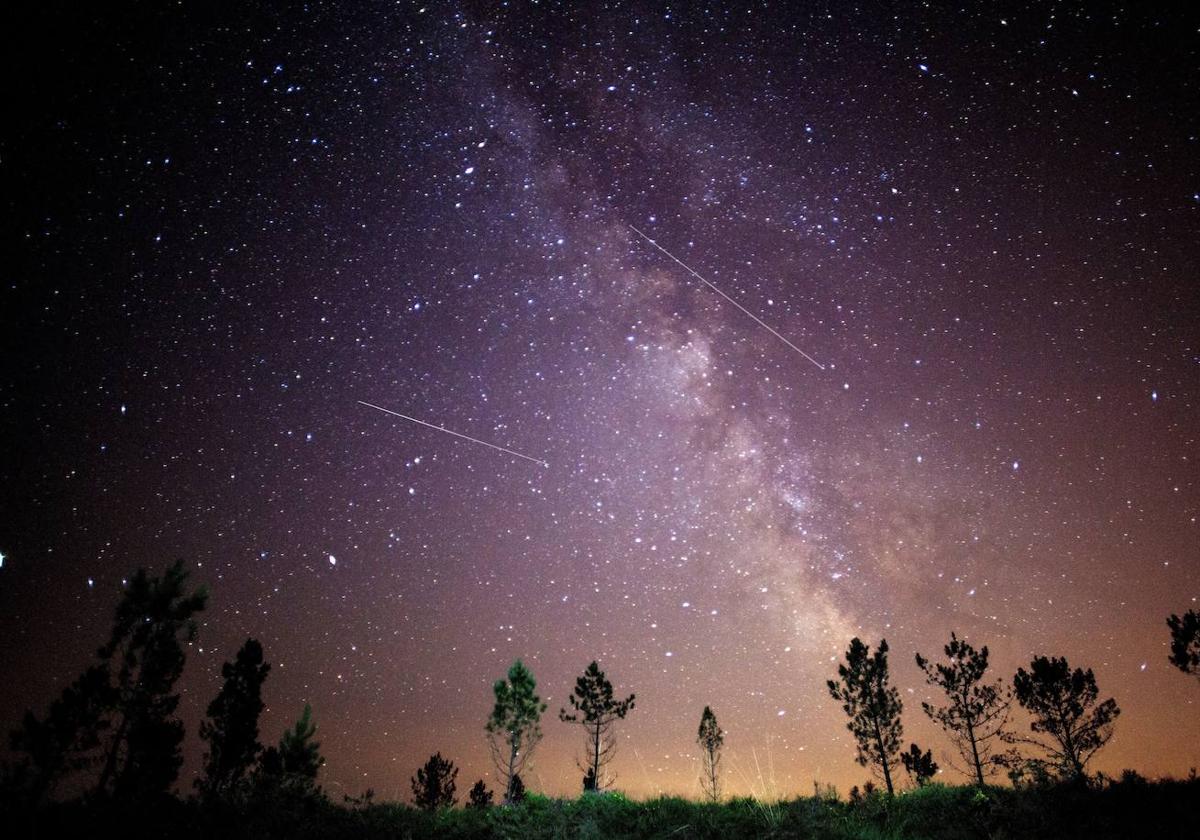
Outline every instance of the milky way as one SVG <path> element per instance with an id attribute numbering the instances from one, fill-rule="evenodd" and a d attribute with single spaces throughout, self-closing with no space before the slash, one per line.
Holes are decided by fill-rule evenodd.
<path id="1" fill-rule="evenodd" d="M 46 702 L 89 661 L 129 571 L 183 557 L 213 594 L 183 680 L 188 768 L 197 768 L 196 727 L 227 659 L 247 635 L 262 640 L 271 670 L 262 733 L 270 741 L 311 702 L 321 736 L 329 791 L 403 797 L 415 768 L 435 749 L 459 762 L 466 784 L 489 773 L 484 733 L 492 682 L 522 656 L 551 706 L 528 786 L 554 794 L 578 790 L 577 733 L 553 715 L 591 658 L 638 704 L 619 728 L 618 786 L 635 795 L 698 793 L 695 731 L 706 703 L 726 730 L 731 793 L 807 794 L 815 780 L 847 787 L 867 778 L 825 684 L 851 637 L 889 640 L 909 736 L 943 754 L 949 745 L 919 711 L 928 694 L 912 654 L 936 655 L 952 630 L 990 648 L 1001 676 L 1042 652 L 1091 668 L 1125 711 L 1096 769 L 1181 774 L 1200 763 L 1200 694 L 1167 663 L 1166 615 L 1196 607 L 1200 566 L 1200 328 L 1200 17 L 1114 4 L 1051 4 L 1014 11 L 878 6 L 381 5 L 308 3 L 265 11 L 236 7 L 43 9 L 21 25 L 11 78 L 22 87 L 0 156 L 16 249 L 3 289 L 5 375 L 0 385 L 4 480 L 0 495 L 0 724 Z M 363 407 L 363 400 L 545 462 L 546 467 Z M 644 241 L 642 231 L 728 298 Z"/>

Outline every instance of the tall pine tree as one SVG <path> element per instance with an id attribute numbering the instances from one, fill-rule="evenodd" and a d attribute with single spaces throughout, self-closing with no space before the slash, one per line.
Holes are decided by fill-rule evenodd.
<path id="1" fill-rule="evenodd" d="M 614 729 L 616 721 L 623 719 L 634 707 L 635 698 L 633 694 L 622 700 L 615 699 L 613 686 L 594 660 L 577 680 L 572 694 L 567 700 L 573 712 L 561 709 L 559 715 L 560 721 L 578 724 L 586 731 L 587 753 L 578 763 L 581 770 L 585 770 L 584 791 L 602 791 L 616 780 L 606 770 L 615 756 L 616 744 Z"/>
<path id="2" fill-rule="evenodd" d="M 196 782 L 202 794 L 207 798 L 226 796 L 237 790 L 261 752 L 258 723 L 264 705 L 261 696 L 262 685 L 270 669 L 264 661 L 261 643 L 251 638 L 246 641 L 238 652 L 234 662 L 226 662 L 222 667 L 223 687 L 207 709 L 208 719 L 200 724 L 200 736 L 208 745 L 204 766 L 204 776 Z"/>
<path id="3" fill-rule="evenodd" d="M 846 663 L 838 667 L 839 681 L 829 680 L 827 685 L 832 697 L 841 703 L 849 719 L 847 727 L 855 738 L 857 749 L 856 759 L 860 765 L 871 767 L 883 778 L 888 794 L 894 794 L 893 769 L 897 764 L 903 730 L 900 718 L 902 704 L 898 691 L 889 684 L 888 647 L 886 640 L 881 640 L 876 653 L 872 655 L 868 646 L 854 637 L 846 654 Z"/>
<path id="4" fill-rule="evenodd" d="M 1113 698 L 1099 701 L 1099 691 L 1092 669 L 1071 668 L 1065 658 L 1037 656 L 1032 660 L 1028 671 L 1020 667 L 1013 679 L 1016 700 L 1032 715 L 1031 730 L 1044 738 L 1008 738 L 1040 747 L 1047 755 L 1051 764 L 1066 778 L 1078 781 L 1086 780 L 1086 766 L 1091 759 L 1111 738 L 1120 709 Z"/>
<path id="5" fill-rule="evenodd" d="M 946 663 L 932 663 L 917 652 L 916 663 L 925 674 L 928 683 L 941 689 L 949 702 L 941 707 L 923 701 L 922 707 L 926 714 L 946 731 L 964 763 L 956 768 L 973 777 L 977 785 L 984 786 L 986 777 L 1000 768 L 994 751 L 1002 739 L 1011 701 L 1000 680 L 984 682 L 988 666 L 989 651 L 986 646 L 978 650 L 952 633 L 950 642 L 944 647 Z"/>
<path id="6" fill-rule="evenodd" d="M 525 787 L 516 788 L 537 744 L 541 738 L 540 719 L 547 706 L 536 693 L 536 681 L 527 667 L 518 658 L 509 669 L 506 679 L 496 681 L 493 687 L 494 705 L 486 727 L 493 762 L 504 784 L 504 801 L 509 804 L 519 801 L 518 796 L 523 798 Z"/>
<path id="7" fill-rule="evenodd" d="M 181 561 L 174 562 L 159 579 L 140 570 L 131 578 L 117 609 L 110 641 L 98 651 L 101 658 L 111 664 L 114 681 L 115 719 L 96 789 L 99 793 L 142 802 L 149 796 L 167 792 L 176 779 L 182 760 L 183 723 L 174 717 L 180 698 L 173 690 L 185 664 L 184 644 L 195 640 L 197 630 L 194 616 L 205 608 L 208 593 L 202 587 L 189 594 L 186 590 L 188 574 Z"/>
<path id="8" fill-rule="evenodd" d="M 724 733 L 718 725 L 716 717 L 709 706 L 704 707 L 698 731 L 697 742 L 701 751 L 701 773 L 700 778 L 702 791 L 709 800 L 715 803 L 719 801 L 721 792 L 720 775 L 720 765 L 724 740 Z"/>

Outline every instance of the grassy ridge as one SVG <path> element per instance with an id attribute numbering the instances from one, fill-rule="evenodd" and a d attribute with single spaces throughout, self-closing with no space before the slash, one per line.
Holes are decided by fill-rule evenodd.
<path id="1" fill-rule="evenodd" d="M 102 836 L 118 831 L 124 837 L 219 838 L 319 838 L 369 840 L 376 838 L 456 838 L 460 840 L 585 840 L 651 838 L 816 838 L 834 840 L 1025 840 L 1148 838 L 1167 840 L 1200 837 L 1200 780 L 1119 783 L 1096 789 L 1067 786 L 1024 789 L 932 786 L 891 798 L 876 794 L 855 803 L 806 798 L 771 804 L 743 798 L 716 805 L 670 797 L 635 802 L 618 795 L 591 795 L 568 801 L 532 795 L 520 806 L 482 810 L 452 809 L 429 814 L 398 803 L 348 808 L 315 798 L 263 798 L 238 807 L 202 808 L 195 803 L 166 799 L 158 806 L 120 813 L 94 806 L 64 805 L 40 813 L 29 837 Z"/>

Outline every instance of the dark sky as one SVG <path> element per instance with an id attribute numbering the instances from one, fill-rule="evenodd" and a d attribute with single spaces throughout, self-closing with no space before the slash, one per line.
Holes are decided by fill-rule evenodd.
<path id="1" fill-rule="evenodd" d="M 592 657 L 638 705 L 621 728 L 617 785 L 636 795 L 698 792 L 693 737 L 705 703 L 728 732 L 730 791 L 768 796 L 863 782 L 841 711 L 824 688 L 851 636 L 889 640 L 909 737 L 947 751 L 918 706 L 928 695 L 911 655 L 936 655 L 952 630 L 991 647 L 999 675 L 1046 653 L 1089 667 L 1125 712 L 1096 769 L 1182 774 L 1200 763 L 1200 690 L 1167 664 L 1166 615 L 1196 607 L 1200 592 L 1200 14 L 1172 4 L 748 4 L 45 4 L 6 24 L 9 92 L 0 158 L 11 248 L 1 291 L 0 726 L 47 702 L 89 661 L 129 571 L 184 558 L 213 593 L 183 683 L 190 773 L 201 750 L 194 732 L 226 660 L 248 634 L 262 640 L 271 663 L 263 737 L 272 741 L 309 701 L 321 732 L 329 790 L 403 796 L 413 771 L 435 749 L 459 762 L 466 785 L 487 771 L 484 731 L 492 681 L 523 656 L 551 705 L 529 787 L 557 794 L 578 789 L 577 734 L 553 715 Z M 545 467 L 360 406 L 361 399 L 548 462 Z M 820 364 L 812 363 L 647 242 L 635 226 Z"/>

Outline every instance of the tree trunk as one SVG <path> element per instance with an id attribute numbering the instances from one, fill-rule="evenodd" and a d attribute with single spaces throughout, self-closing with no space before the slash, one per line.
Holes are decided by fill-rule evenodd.
<path id="1" fill-rule="evenodd" d="M 107 756 L 96 790 L 99 794 L 104 793 L 116 769 L 117 758 L 120 746 L 124 738 L 129 721 L 127 716 L 123 714 L 120 726 L 114 736 L 112 744 Z"/>
<path id="2" fill-rule="evenodd" d="M 593 772 L 594 788 L 595 792 L 600 792 L 601 788 L 600 771 L 600 750 L 601 728 L 600 723 L 597 722 L 594 734 L 594 741 L 593 746 L 594 750 L 593 763 Z"/>
<path id="3" fill-rule="evenodd" d="M 877 715 L 873 721 L 879 753 L 880 761 L 882 767 L 885 783 L 889 796 L 894 795 L 894 789 L 888 759 L 886 752 L 882 734 Z"/>
<path id="4" fill-rule="evenodd" d="M 518 751 L 516 739 L 510 737 L 510 756 L 508 764 L 508 768 L 505 793 L 504 796 L 506 802 L 512 804 L 511 798 L 513 782 L 512 781 L 514 777 Z"/>
<path id="5" fill-rule="evenodd" d="M 719 800 L 718 792 L 715 749 L 709 746 L 707 753 L 708 755 L 708 761 L 709 793 L 711 801 L 715 803 Z"/>
<path id="6" fill-rule="evenodd" d="M 1072 733 L 1072 727 L 1069 718 L 1060 701 L 1058 705 L 1059 713 L 1059 724 L 1063 737 L 1059 739 L 1064 749 L 1064 756 L 1070 764 L 1076 780 L 1084 778 L 1084 771 L 1083 766 L 1078 756 L 1076 747 Z"/>
<path id="7" fill-rule="evenodd" d="M 976 772 L 978 785 L 982 788 L 985 783 L 973 725 L 969 724 L 967 728 L 972 752 L 972 758 Z"/>

